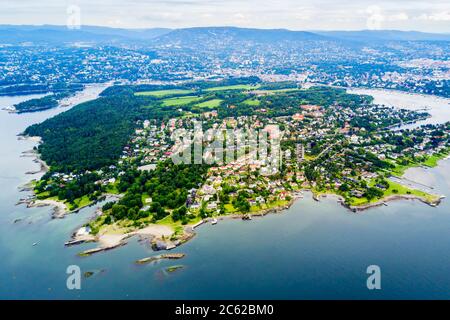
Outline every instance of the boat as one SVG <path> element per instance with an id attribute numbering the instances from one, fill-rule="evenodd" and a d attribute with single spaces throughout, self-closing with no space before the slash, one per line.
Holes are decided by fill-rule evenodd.
<path id="1" fill-rule="evenodd" d="M 31 245 L 34 246 L 35 246 L 39 243 L 37 242 L 35 242 Z"/>
<path id="2" fill-rule="evenodd" d="M 217 224 L 218 220 L 215 218 L 214 217 L 211 223 L 213 225 Z"/>

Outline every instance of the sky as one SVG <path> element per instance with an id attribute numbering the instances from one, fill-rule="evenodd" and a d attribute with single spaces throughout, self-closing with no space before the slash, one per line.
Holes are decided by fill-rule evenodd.
<path id="1" fill-rule="evenodd" d="M 158 27 L 177 28 L 199 26 L 230 26 L 264 28 L 284 28 L 294 30 L 343 30 L 380 29 L 413 30 L 428 32 L 450 33 L 450 0 L 393 0 L 387 1 L 349 0 L 182 0 L 12 0 L 0 0 L 0 24 L 47 24 L 62 25 L 75 23 L 123 28 L 147 28 Z"/>

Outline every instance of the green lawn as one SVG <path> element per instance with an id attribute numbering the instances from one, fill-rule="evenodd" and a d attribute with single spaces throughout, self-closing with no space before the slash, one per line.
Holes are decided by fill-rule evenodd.
<path id="1" fill-rule="evenodd" d="M 260 85 L 255 85 L 257 86 L 251 85 L 232 85 L 228 86 L 222 86 L 209 88 L 204 90 L 205 91 L 210 91 L 208 92 L 215 91 L 236 90 L 252 90 L 256 89 L 260 87 Z"/>
<path id="2" fill-rule="evenodd" d="M 258 106 L 260 105 L 260 101 L 256 99 L 248 99 L 243 102 L 243 103 L 250 106 Z"/>
<path id="3" fill-rule="evenodd" d="M 412 195 L 420 197 L 430 202 L 436 199 L 437 196 L 415 189 L 411 189 L 398 183 L 389 180 L 389 189 L 384 190 L 384 194 L 382 198 L 375 198 L 369 201 L 368 199 L 363 197 L 362 198 L 350 197 L 350 204 L 354 206 L 362 205 L 376 202 L 381 200 L 386 197 L 397 195 Z M 375 186 L 376 182 L 375 180 L 371 180 L 368 185 L 372 187 Z"/>
<path id="4" fill-rule="evenodd" d="M 427 157 L 425 161 L 412 161 L 410 160 L 408 164 L 404 165 L 399 164 L 394 161 L 389 161 L 395 165 L 395 168 L 391 170 L 395 175 L 402 176 L 407 169 L 412 167 L 416 167 L 422 165 L 433 167 L 437 166 L 439 160 L 443 159 L 449 154 L 449 150 L 444 150 L 444 151 L 440 153 L 436 153 L 432 155 Z"/>
<path id="5" fill-rule="evenodd" d="M 440 153 L 436 153 L 429 157 L 428 158 L 423 164 L 430 167 L 436 167 L 438 164 L 439 160 L 441 160 L 448 156 L 450 150 L 447 149 Z"/>
<path id="6" fill-rule="evenodd" d="M 300 91 L 300 89 L 298 88 L 286 88 L 284 89 L 268 90 L 269 91 L 275 93 L 291 92 L 294 91 Z"/>
<path id="7" fill-rule="evenodd" d="M 402 185 L 389 180 L 389 188 L 384 192 L 384 196 L 401 195 L 409 194 L 421 197 L 429 201 L 432 201 L 436 196 L 427 193 L 416 189 L 411 189 L 406 187 Z M 398 190 L 395 193 L 394 190 Z"/>
<path id="8" fill-rule="evenodd" d="M 202 99 L 202 97 L 194 96 L 184 96 L 182 97 L 168 98 L 164 100 L 163 101 L 163 106 L 182 106 Z"/>
<path id="9" fill-rule="evenodd" d="M 197 103 L 196 107 L 201 108 L 206 108 L 211 109 L 216 108 L 220 106 L 220 103 L 224 100 L 218 99 L 212 99 L 198 104 Z"/>
<path id="10" fill-rule="evenodd" d="M 152 91 L 138 92 L 134 94 L 136 95 L 145 96 L 149 96 L 158 97 L 158 98 L 172 95 L 176 95 L 189 94 L 194 92 L 193 90 L 181 89 L 170 89 L 166 90 L 160 90 Z"/>
<path id="11" fill-rule="evenodd" d="M 118 194 L 120 193 L 117 187 L 118 187 L 119 181 L 117 181 L 113 184 L 108 184 L 106 188 L 107 193 L 112 194 Z"/>
<path id="12" fill-rule="evenodd" d="M 78 205 L 77 209 L 80 208 L 87 206 L 90 204 L 91 204 L 92 201 L 90 201 L 88 196 L 86 195 L 80 198 L 75 199 L 74 202 L 77 206 Z M 65 203 L 69 206 L 69 210 L 74 210 L 75 208 L 68 203 L 67 202 Z"/>
<path id="13" fill-rule="evenodd" d="M 233 205 L 230 203 L 224 205 L 225 211 L 227 213 L 233 213 L 237 212 L 237 208 L 236 210 Z"/>
<path id="14" fill-rule="evenodd" d="M 275 208 L 284 206 L 288 204 L 289 202 L 290 201 L 282 200 L 278 200 L 264 204 L 251 206 L 250 211 L 250 213 L 257 213 L 262 210 Z"/>

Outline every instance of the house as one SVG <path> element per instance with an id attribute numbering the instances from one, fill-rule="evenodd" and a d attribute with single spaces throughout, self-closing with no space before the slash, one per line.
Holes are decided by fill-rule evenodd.
<path id="1" fill-rule="evenodd" d="M 156 164 L 150 164 L 146 165 L 138 167 L 138 170 L 143 171 L 152 171 L 156 169 Z"/>
<path id="2" fill-rule="evenodd" d="M 88 226 L 84 226 L 86 227 L 82 227 L 76 232 L 76 236 L 82 236 L 90 234 L 91 230 L 92 229 Z"/>
<path id="3" fill-rule="evenodd" d="M 304 119 L 304 115 L 299 113 L 297 113 L 292 116 L 292 120 L 297 121 L 302 121 Z"/>
<path id="4" fill-rule="evenodd" d="M 257 200 L 255 201 L 261 204 L 265 203 L 265 199 L 261 196 L 258 196 L 258 198 L 257 196 L 255 200 Z"/>
<path id="5" fill-rule="evenodd" d="M 203 194 L 210 195 L 216 194 L 216 192 L 215 188 L 209 185 L 207 185 L 205 184 L 202 188 L 201 190 Z"/>
<path id="6" fill-rule="evenodd" d="M 359 190 L 352 190 L 350 193 L 351 195 L 355 197 L 360 198 L 363 196 L 363 192 Z"/>
<path id="7" fill-rule="evenodd" d="M 200 208 L 200 204 L 196 202 L 195 202 L 191 204 L 189 208 L 195 210 Z"/>
<path id="8" fill-rule="evenodd" d="M 350 138 L 350 142 L 353 143 L 358 143 L 359 139 L 358 136 L 357 136 L 353 134 Z"/>
<path id="9" fill-rule="evenodd" d="M 207 209 L 209 210 L 213 210 L 217 209 L 218 206 L 216 202 L 211 202 L 207 204 Z"/>
<path id="10" fill-rule="evenodd" d="M 285 200 L 287 196 L 287 192 L 283 191 L 281 193 L 280 191 L 279 198 L 281 200 Z"/>

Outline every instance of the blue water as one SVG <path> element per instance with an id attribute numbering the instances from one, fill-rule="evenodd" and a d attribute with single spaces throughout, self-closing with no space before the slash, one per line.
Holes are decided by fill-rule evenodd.
<path id="1" fill-rule="evenodd" d="M 80 257 L 76 254 L 95 245 L 89 244 L 67 248 L 63 246 L 73 232 L 94 213 L 95 207 L 85 209 L 64 219 L 52 220 L 50 207 L 26 209 L 23 205 L 15 206 L 16 202 L 27 194 L 16 189 L 34 177 L 24 173 L 38 168 L 31 158 L 20 157 L 21 152 L 32 148 L 33 142 L 17 140 L 16 135 L 32 123 L 39 122 L 63 110 L 57 109 L 33 114 L 15 115 L 0 111 L 0 299 L 72 299 L 76 298 L 99 299 L 238 299 L 242 298 L 263 299 L 331 299 L 354 298 L 363 299 L 450 298 L 450 205 L 447 198 L 436 209 L 416 201 L 398 201 L 357 214 L 348 211 L 331 198 L 316 202 L 307 195 L 282 214 L 274 214 L 248 221 L 234 220 L 221 221 L 215 226 L 206 225 L 199 228 L 197 237 L 173 251 L 187 254 L 184 259 L 145 265 L 134 265 L 135 260 L 155 254 L 148 246 L 132 238 L 126 246 L 89 257 Z M 450 196 L 450 161 L 445 160 L 436 168 L 426 170 L 425 174 L 432 177 L 436 192 Z M 104 270 L 83 281 L 81 290 L 68 290 L 66 286 L 66 267 L 74 264 L 80 266 L 82 272 Z M 373 264 L 379 265 L 382 273 L 381 281 L 382 289 L 376 292 L 366 289 L 366 267 Z M 185 268 L 169 274 L 164 271 L 167 266 L 183 264 Z M 0 106 L 7 104 L 6 98 L 0 98 Z M 16 218 L 23 219 L 14 224 Z"/>

